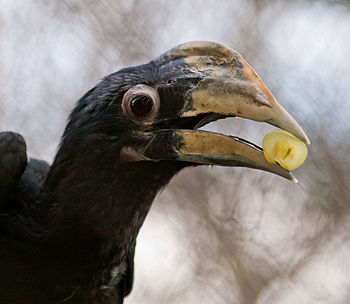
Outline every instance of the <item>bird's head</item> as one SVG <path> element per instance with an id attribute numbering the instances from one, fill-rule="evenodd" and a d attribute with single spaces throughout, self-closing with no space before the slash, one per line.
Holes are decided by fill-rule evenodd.
<path id="1" fill-rule="evenodd" d="M 310 142 L 298 124 L 276 100 L 263 83 L 259 77 L 243 58 L 236 52 L 222 45 L 210 42 L 199 41 L 182 44 L 165 53 L 146 64 L 121 70 L 105 78 L 101 83 L 91 90 L 82 98 L 73 112 L 63 138 L 72 137 L 78 138 L 87 134 L 102 134 L 118 137 L 118 162 L 125 164 L 147 162 L 155 164 L 162 161 L 183 162 L 190 164 L 199 164 L 248 167 L 268 171 L 292 180 L 295 179 L 291 173 L 277 165 L 266 162 L 261 148 L 243 139 L 233 136 L 228 136 L 196 129 L 210 122 L 228 117 L 239 117 L 268 123 L 290 132 L 306 143 Z"/>
<path id="2" fill-rule="evenodd" d="M 215 120 L 230 117 L 239 117 L 269 123 L 292 133 L 307 144 L 309 140 L 298 124 L 277 102 L 257 75 L 238 53 L 222 45 L 210 42 L 190 42 L 178 46 L 146 64 L 121 70 L 108 76 L 81 98 L 71 115 L 63 136 L 60 148 L 41 192 L 43 201 L 47 201 L 49 219 L 47 240 L 53 253 L 66 261 L 70 255 L 75 268 L 76 257 L 85 257 L 85 262 L 77 265 L 88 265 L 92 270 L 109 269 L 128 261 L 127 279 L 124 288 L 124 296 L 130 291 L 132 279 L 132 258 L 137 234 L 158 190 L 168 182 L 174 174 L 185 166 L 198 164 L 248 167 L 268 171 L 292 180 L 293 176 L 289 171 L 266 161 L 261 148 L 241 138 L 198 130 L 202 126 Z"/>

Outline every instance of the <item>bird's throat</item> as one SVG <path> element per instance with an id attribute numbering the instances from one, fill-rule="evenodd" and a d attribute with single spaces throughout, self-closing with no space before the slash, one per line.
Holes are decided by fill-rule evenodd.
<path id="1" fill-rule="evenodd" d="M 154 199 L 158 191 L 167 184 L 174 175 L 185 166 L 180 162 L 150 162 L 120 163 L 118 157 L 118 151 L 114 151 L 115 143 L 115 138 L 106 137 L 103 141 L 95 137 L 86 142 L 77 146 L 79 150 L 70 149 L 70 155 L 66 155 L 66 150 L 63 144 L 56 158 L 44 187 L 50 202 L 50 220 L 49 239 L 51 244 L 59 244 L 60 248 L 70 251 L 73 256 L 76 252 L 84 256 L 84 252 L 91 255 L 94 251 L 96 255 L 107 254 L 111 251 L 120 251 L 121 255 L 125 247 L 134 244 L 139 230 L 142 225 Z M 58 245 L 54 245 L 56 251 Z M 98 139 L 98 144 L 94 141 Z"/>

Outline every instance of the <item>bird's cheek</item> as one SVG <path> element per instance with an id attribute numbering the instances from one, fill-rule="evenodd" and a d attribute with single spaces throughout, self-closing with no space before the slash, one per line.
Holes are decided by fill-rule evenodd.
<path id="1" fill-rule="evenodd" d="M 125 146 L 121 148 L 120 153 L 120 162 L 124 162 L 126 163 L 130 162 L 149 161 L 150 159 L 145 156 L 139 151 L 133 147 L 131 146 Z"/>

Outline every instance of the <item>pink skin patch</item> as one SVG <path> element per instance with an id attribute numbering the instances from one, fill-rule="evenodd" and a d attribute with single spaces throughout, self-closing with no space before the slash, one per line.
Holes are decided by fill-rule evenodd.
<path id="1" fill-rule="evenodd" d="M 120 152 L 120 161 L 125 162 L 130 162 L 147 161 L 151 160 L 143 155 L 143 154 L 136 150 L 135 149 L 134 147 L 126 146 L 122 148 Z"/>

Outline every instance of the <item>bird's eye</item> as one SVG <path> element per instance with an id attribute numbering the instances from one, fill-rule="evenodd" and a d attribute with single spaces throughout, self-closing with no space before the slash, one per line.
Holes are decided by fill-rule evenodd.
<path id="1" fill-rule="evenodd" d="M 124 96 L 122 103 L 122 107 L 124 114 L 136 121 L 143 123 L 151 122 L 154 118 L 158 111 L 159 107 L 159 96 L 157 90 L 149 86 L 145 85 L 136 85 L 127 91 Z"/>
<path id="2" fill-rule="evenodd" d="M 154 105 L 153 101 L 152 100 L 149 96 L 141 95 L 137 95 L 130 103 L 130 109 L 136 117 L 144 117 L 148 115 L 152 112 Z"/>

